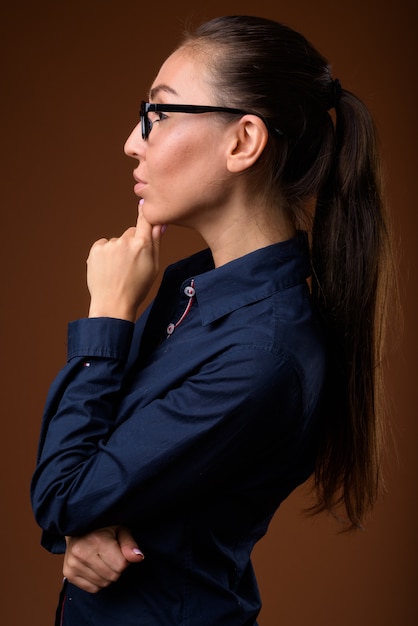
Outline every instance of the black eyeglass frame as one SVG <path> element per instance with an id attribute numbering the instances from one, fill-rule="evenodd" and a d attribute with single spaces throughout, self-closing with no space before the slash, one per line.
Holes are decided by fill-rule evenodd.
<path id="1" fill-rule="evenodd" d="M 147 140 L 152 128 L 152 123 L 148 117 L 148 112 L 178 112 L 196 114 L 211 112 L 220 112 L 241 115 L 251 114 L 255 115 L 261 119 L 268 129 L 279 135 L 283 135 L 282 131 L 276 128 L 271 128 L 266 119 L 258 113 L 254 113 L 236 108 L 213 106 L 199 105 L 165 104 L 158 104 L 141 101 L 140 110 L 141 131 L 143 140 Z"/>

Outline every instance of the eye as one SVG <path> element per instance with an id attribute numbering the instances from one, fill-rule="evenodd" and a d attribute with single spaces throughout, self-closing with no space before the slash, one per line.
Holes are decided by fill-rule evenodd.
<path id="1" fill-rule="evenodd" d="M 149 135 L 152 129 L 154 124 L 163 120 L 167 118 L 167 117 L 164 112 L 160 111 L 150 111 L 147 116 L 148 128 L 148 135 Z"/>
<path id="2" fill-rule="evenodd" d="M 151 123 L 151 125 L 155 123 L 163 120 L 167 118 L 167 116 L 164 112 L 160 111 L 154 111 L 148 113 L 149 120 Z"/>

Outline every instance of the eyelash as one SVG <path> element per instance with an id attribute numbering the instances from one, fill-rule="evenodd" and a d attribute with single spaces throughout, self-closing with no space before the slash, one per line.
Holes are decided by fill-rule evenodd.
<path id="1" fill-rule="evenodd" d="M 161 121 L 165 119 L 167 119 L 167 115 L 164 112 L 160 111 L 155 111 L 157 112 L 152 112 L 152 114 L 157 116 L 157 119 L 152 120 L 151 118 L 152 123 Z M 148 115 L 150 115 L 149 113 Z"/>

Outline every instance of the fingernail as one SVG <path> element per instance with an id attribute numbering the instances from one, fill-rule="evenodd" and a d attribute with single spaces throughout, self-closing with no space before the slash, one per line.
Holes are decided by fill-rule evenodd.
<path id="1" fill-rule="evenodd" d="M 144 558 L 144 554 L 142 552 L 139 548 L 133 548 L 133 551 L 136 555 L 141 556 Z"/>
<path id="2" fill-rule="evenodd" d="M 139 202 L 139 204 L 141 207 L 144 203 L 144 199 L 142 197 Z"/>
<path id="3" fill-rule="evenodd" d="M 161 228 L 161 234 L 165 234 L 164 233 L 167 229 L 168 226 L 167 225 L 163 225 Z"/>

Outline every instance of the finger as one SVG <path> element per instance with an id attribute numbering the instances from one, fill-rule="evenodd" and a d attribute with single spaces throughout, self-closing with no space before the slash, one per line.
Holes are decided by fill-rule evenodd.
<path id="1" fill-rule="evenodd" d="M 166 230 L 167 229 L 167 225 L 165 224 L 163 225 L 157 225 L 152 227 L 152 236 L 153 240 L 159 242 L 162 236 Z"/>
<path id="2" fill-rule="evenodd" d="M 68 579 L 69 582 L 82 590 L 92 594 L 96 593 L 110 585 L 105 584 L 103 585 L 97 585 L 81 577 L 78 577 L 73 580 Z"/>
<path id="3" fill-rule="evenodd" d="M 97 530 L 83 537 L 66 537 L 67 548 L 64 560 L 64 564 L 73 574 L 82 575 L 94 581 L 102 579 L 112 581 L 127 567 L 128 563 L 121 552 L 119 544 L 116 538 L 117 526 Z"/>
<path id="4" fill-rule="evenodd" d="M 89 593 L 96 593 L 102 589 L 110 586 L 111 582 L 105 581 L 106 580 L 94 582 L 90 578 L 79 575 L 75 575 L 70 572 L 69 574 L 64 577 L 72 584 L 85 591 Z M 64 567 L 63 572 L 65 576 L 66 571 Z"/>
<path id="5" fill-rule="evenodd" d="M 158 270 L 160 262 L 160 258 L 161 242 L 162 236 L 165 231 L 167 227 L 166 225 L 157 225 L 152 227 L 151 235 L 153 244 L 152 249 L 153 261 L 156 269 Z"/>
<path id="6" fill-rule="evenodd" d="M 129 564 L 122 554 L 117 537 L 118 526 L 111 526 L 96 531 L 90 535 L 95 541 L 95 550 L 97 555 L 97 559 L 89 559 L 88 564 L 95 569 L 98 574 L 107 579 L 111 580 L 115 579 L 115 574 L 118 576 Z"/>
<path id="7" fill-rule="evenodd" d="M 136 229 L 136 237 L 141 239 L 143 244 L 149 244 L 152 254 L 154 266 L 158 269 L 160 252 L 160 246 L 161 238 L 167 227 L 166 225 L 151 225 L 146 219 L 143 214 L 142 207 L 144 203 L 144 199 L 141 199 L 138 206 L 138 215 Z"/>
<path id="8" fill-rule="evenodd" d="M 89 564 L 86 565 L 81 563 L 70 555 L 65 557 L 63 567 L 63 575 L 72 583 L 89 592 L 94 592 L 101 588 L 105 588 L 118 579 L 119 574 L 115 572 L 103 564 L 99 557 L 94 567 Z M 100 572 L 101 567 L 104 571 L 102 576 Z"/>
<path id="9" fill-rule="evenodd" d="M 151 238 L 152 225 L 148 222 L 143 214 L 142 208 L 144 203 L 144 199 L 141 199 L 138 205 L 138 212 L 136 226 L 136 233 L 141 236 L 146 235 Z"/>
<path id="10" fill-rule="evenodd" d="M 109 241 L 108 239 L 103 237 L 95 241 L 92 245 L 92 247 L 98 246 L 105 244 Z"/>
<path id="11" fill-rule="evenodd" d="M 146 219 L 143 214 L 142 207 L 144 203 L 144 199 L 141 199 L 138 206 L 138 213 L 137 222 L 136 226 L 137 232 L 141 232 L 144 227 L 148 233 L 151 232 L 151 236 L 153 241 L 158 241 L 164 233 L 167 228 L 167 224 L 159 225 L 151 225 Z"/>
<path id="12" fill-rule="evenodd" d="M 129 530 L 125 527 L 119 527 L 117 537 L 121 551 L 125 559 L 131 563 L 135 563 L 140 562 L 144 559 L 144 555 L 138 546 L 137 543 L 131 534 Z"/>
<path id="13" fill-rule="evenodd" d="M 90 248 L 87 260 L 87 263 L 95 253 L 96 253 L 97 249 L 108 243 L 108 239 L 102 238 L 93 243 Z"/>

